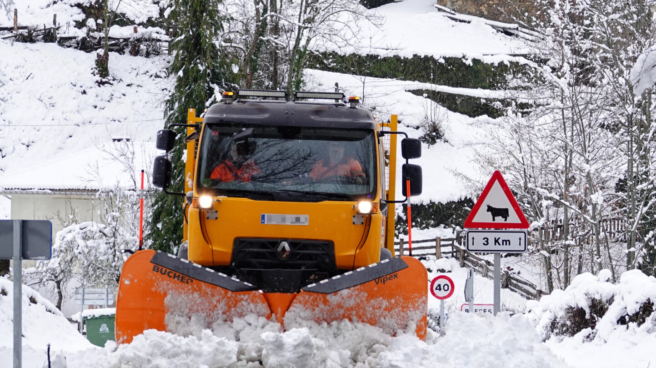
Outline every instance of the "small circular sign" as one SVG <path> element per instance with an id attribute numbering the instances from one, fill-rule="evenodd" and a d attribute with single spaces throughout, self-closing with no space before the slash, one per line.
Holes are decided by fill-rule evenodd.
<path id="1" fill-rule="evenodd" d="M 454 290 L 454 284 L 453 280 L 449 277 L 445 275 L 441 275 L 434 278 L 431 283 L 430 288 L 432 295 L 436 298 L 442 300 L 447 299 L 453 294 Z"/>

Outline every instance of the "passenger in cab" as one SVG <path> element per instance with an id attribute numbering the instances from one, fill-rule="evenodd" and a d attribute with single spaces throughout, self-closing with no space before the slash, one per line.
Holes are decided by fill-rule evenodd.
<path id="1" fill-rule="evenodd" d="M 210 179 L 222 182 L 230 182 L 234 181 L 249 182 L 251 181 L 253 176 L 259 174 L 260 170 L 254 162 L 253 160 L 248 158 L 249 150 L 248 143 L 244 142 L 238 143 L 233 142 L 231 148 L 228 158 L 213 170 L 210 176 Z"/>
<path id="2" fill-rule="evenodd" d="M 366 177 L 359 162 L 352 158 L 345 157 L 344 150 L 345 152 L 344 142 L 336 141 L 332 141 L 327 144 L 328 157 L 315 163 L 311 171 L 308 176 L 312 178 L 316 182 L 320 182 L 330 180 L 335 180 L 341 177 L 346 178 L 353 184 L 366 184 Z"/>

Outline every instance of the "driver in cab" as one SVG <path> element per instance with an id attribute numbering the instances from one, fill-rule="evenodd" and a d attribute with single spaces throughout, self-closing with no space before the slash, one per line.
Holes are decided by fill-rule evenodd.
<path id="1" fill-rule="evenodd" d="M 239 181 L 244 182 L 250 182 L 253 176 L 259 174 L 260 170 L 254 162 L 253 160 L 248 158 L 248 145 L 246 142 L 238 143 L 233 143 L 228 158 L 215 168 L 210 175 L 210 179 L 225 182 Z"/>
<path id="2" fill-rule="evenodd" d="M 340 177 L 350 178 L 354 184 L 365 184 L 366 177 L 359 162 L 352 158 L 346 158 L 344 154 L 345 149 L 344 142 L 336 141 L 332 141 L 327 144 L 328 154 L 328 158 L 316 162 L 308 176 L 312 178 L 315 182 L 319 182 L 327 180 L 333 180 Z"/>

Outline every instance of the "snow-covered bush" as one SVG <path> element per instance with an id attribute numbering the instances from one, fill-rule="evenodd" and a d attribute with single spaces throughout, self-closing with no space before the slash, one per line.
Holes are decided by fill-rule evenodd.
<path id="1" fill-rule="evenodd" d="M 611 276 L 609 270 L 601 270 L 597 277 L 587 272 L 575 277 L 571 285 L 565 290 L 556 290 L 550 295 L 542 297 L 540 301 L 528 301 L 527 306 L 527 315 L 535 324 L 539 334 L 546 340 L 553 336 L 563 335 L 572 336 L 585 330 L 589 329 L 587 338 L 591 340 L 597 338 L 605 341 L 614 330 L 619 328 L 638 329 L 652 333 L 656 333 L 656 313 L 654 313 L 654 301 L 656 301 L 656 278 L 646 275 L 638 270 L 627 271 L 621 275 L 619 284 L 613 284 L 609 281 Z"/>
<path id="2" fill-rule="evenodd" d="M 58 296 L 57 307 L 61 308 L 65 286 L 74 278 L 81 280 L 84 286 L 107 286 L 111 288 L 117 288 L 123 263 L 127 258 L 126 250 L 134 250 L 137 245 L 137 239 L 123 228 L 116 222 L 106 225 L 90 222 L 70 225 L 57 233 L 56 242 L 52 249 L 52 258 L 47 261 L 38 261 L 36 271 L 29 276 L 51 288 Z"/>

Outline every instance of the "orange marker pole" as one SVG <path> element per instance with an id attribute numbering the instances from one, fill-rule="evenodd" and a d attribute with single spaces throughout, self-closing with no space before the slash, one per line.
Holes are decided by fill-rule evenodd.
<path id="1" fill-rule="evenodd" d="M 141 181 L 140 202 L 140 216 L 139 229 L 140 227 L 139 234 L 139 250 L 142 250 L 143 246 L 143 216 L 144 200 L 143 196 L 144 182 L 144 170 L 141 170 Z"/>
<path id="2" fill-rule="evenodd" d="M 406 184 L 408 201 L 407 206 L 408 229 L 408 231 L 409 239 L 408 237 L 409 245 L 409 255 L 412 256 L 412 248 L 411 221 L 411 206 L 410 199 L 411 195 L 410 190 L 410 180 L 406 180 Z"/>

